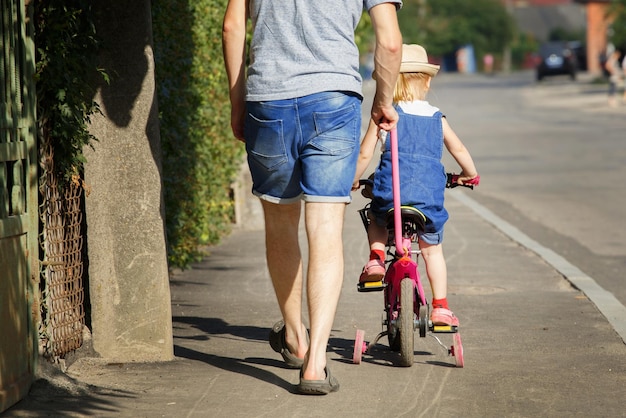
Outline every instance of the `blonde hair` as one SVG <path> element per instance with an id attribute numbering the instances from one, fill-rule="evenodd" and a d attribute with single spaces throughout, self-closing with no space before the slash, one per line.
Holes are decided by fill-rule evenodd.
<path id="1" fill-rule="evenodd" d="M 408 102 L 416 100 L 425 100 L 429 89 L 429 82 L 432 77 L 425 73 L 421 73 L 400 73 L 394 90 L 394 95 L 393 99 L 395 103 L 404 101 Z"/>

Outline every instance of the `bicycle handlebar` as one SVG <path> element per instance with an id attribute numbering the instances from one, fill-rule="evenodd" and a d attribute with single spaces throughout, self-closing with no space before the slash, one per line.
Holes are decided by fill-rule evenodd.
<path id="1" fill-rule="evenodd" d="M 373 180 L 371 179 L 360 179 L 359 181 L 359 185 L 360 187 L 365 186 L 373 186 Z"/>
<path id="2" fill-rule="evenodd" d="M 450 173 L 446 173 L 447 178 L 446 183 L 446 188 L 454 188 L 459 186 L 466 187 L 472 189 L 479 184 L 480 180 L 480 176 L 479 176 L 464 183 L 458 183 L 459 174 Z M 373 186 L 373 179 L 359 179 L 359 186 L 363 187 L 364 186 Z"/>
<path id="3" fill-rule="evenodd" d="M 446 173 L 447 177 L 446 188 L 454 188 L 460 186 L 466 187 L 472 189 L 479 184 L 480 180 L 480 176 L 476 176 L 476 177 L 463 183 L 458 183 L 459 176 L 458 174 L 450 173 Z"/>

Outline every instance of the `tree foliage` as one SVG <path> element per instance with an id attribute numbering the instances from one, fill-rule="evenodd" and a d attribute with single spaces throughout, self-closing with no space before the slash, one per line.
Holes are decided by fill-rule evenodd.
<path id="1" fill-rule="evenodd" d="M 610 33 L 610 40 L 613 45 L 626 51 L 626 0 L 612 0 L 609 10 L 610 16 L 613 20 Z"/>
<path id="2" fill-rule="evenodd" d="M 368 13 L 364 12 L 357 26 L 355 33 L 355 41 L 359 49 L 360 54 L 362 55 L 366 54 L 371 47 L 372 42 L 374 39 L 374 35 L 372 30 L 372 26 L 371 19 Z"/>
<path id="3" fill-rule="evenodd" d="M 427 48 L 429 55 L 436 56 L 441 56 L 452 53 L 464 45 L 472 44 L 477 52 L 500 52 L 512 41 L 515 31 L 515 24 L 500 0 L 476 0 L 470 1 L 448 0 L 405 0 L 403 7 L 398 16 L 405 43 L 419 43 Z"/>

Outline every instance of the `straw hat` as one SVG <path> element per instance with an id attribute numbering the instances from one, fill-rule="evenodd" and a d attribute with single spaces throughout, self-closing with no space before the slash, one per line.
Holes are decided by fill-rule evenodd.
<path id="1" fill-rule="evenodd" d="M 441 66 L 428 63 L 428 57 L 426 51 L 422 46 L 415 44 L 408 45 L 404 43 L 402 51 L 402 59 L 400 69 L 400 73 L 414 73 L 419 72 L 428 74 L 434 77 L 438 72 Z"/>
<path id="2" fill-rule="evenodd" d="M 422 46 L 415 44 L 408 45 L 403 43 L 402 58 L 400 69 L 400 73 L 415 73 L 419 72 L 434 76 L 438 73 L 440 66 L 428 63 L 428 59 L 426 51 Z M 371 77 L 376 80 L 377 76 L 375 70 Z"/>

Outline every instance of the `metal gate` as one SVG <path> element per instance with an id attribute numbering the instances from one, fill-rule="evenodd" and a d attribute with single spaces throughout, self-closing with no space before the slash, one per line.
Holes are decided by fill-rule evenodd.
<path id="1" fill-rule="evenodd" d="M 39 309 L 37 305 L 38 257 L 37 153 L 35 138 L 34 48 L 31 27 L 32 6 L 29 0 L 0 0 L 0 188 L 0 412 L 20 400 L 27 392 L 32 381 L 37 355 L 37 333 L 35 324 Z"/>

